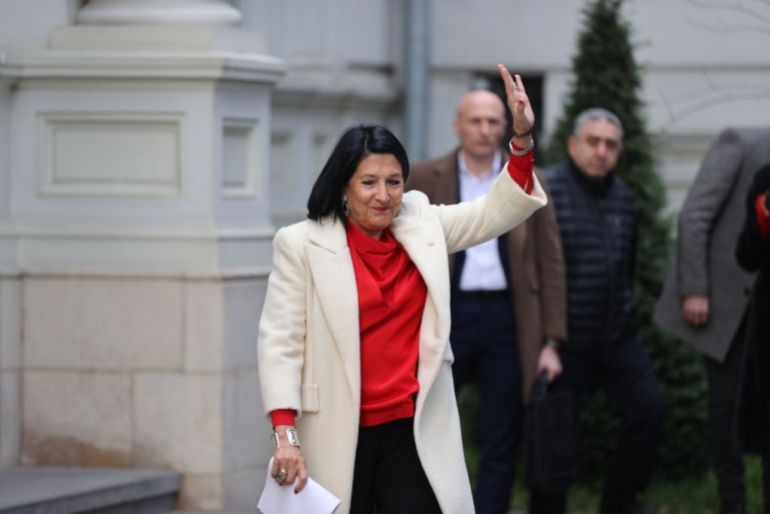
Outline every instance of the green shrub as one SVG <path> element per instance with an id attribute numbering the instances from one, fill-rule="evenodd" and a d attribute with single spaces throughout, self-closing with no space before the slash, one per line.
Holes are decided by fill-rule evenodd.
<path id="1" fill-rule="evenodd" d="M 650 137 L 646 130 L 639 93 L 641 82 L 641 69 L 635 60 L 630 38 L 630 26 L 621 16 L 622 0 L 595 0 L 584 9 L 584 24 L 578 40 L 578 51 L 571 62 L 574 78 L 562 115 L 546 152 L 546 162 L 553 163 L 566 158 L 566 144 L 575 116 L 586 108 L 600 106 L 609 109 L 621 118 L 624 128 L 624 150 L 619 160 L 616 171 L 632 189 L 639 212 L 639 237 L 636 262 L 635 290 L 639 301 L 639 332 L 653 362 L 660 387 L 666 401 L 666 440 L 660 455 L 659 470 L 670 476 L 683 476 L 704 471 L 708 463 L 706 423 L 707 410 L 703 364 L 701 359 L 695 351 L 660 332 L 652 324 L 651 317 L 667 270 L 671 263 L 671 222 L 660 217 L 664 201 L 664 186 L 655 171 Z M 606 400 L 598 395 L 582 415 L 578 455 L 582 473 L 592 477 L 604 470 L 616 439 L 617 419 L 609 412 Z"/>

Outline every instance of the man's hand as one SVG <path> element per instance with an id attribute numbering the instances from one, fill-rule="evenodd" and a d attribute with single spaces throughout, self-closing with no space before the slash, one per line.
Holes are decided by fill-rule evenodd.
<path id="1" fill-rule="evenodd" d="M 708 296 L 704 295 L 689 295 L 684 297 L 682 304 L 682 314 L 685 320 L 691 325 L 695 327 L 699 327 L 704 325 L 708 322 L 710 310 Z"/>
<path id="2" fill-rule="evenodd" d="M 562 366 L 560 358 L 557 351 L 553 347 L 546 345 L 541 350 L 538 361 L 537 370 L 538 376 L 542 371 L 546 371 L 548 380 L 549 383 L 553 381 L 556 377 L 562 373 Z"/>

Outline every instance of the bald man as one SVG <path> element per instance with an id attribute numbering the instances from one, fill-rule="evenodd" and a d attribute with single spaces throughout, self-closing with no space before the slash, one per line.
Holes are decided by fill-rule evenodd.
<path id="1" fill-rule="evenodd" d="M 480 399 L 479 426 L 481 458 L 474 496 L 477 514 L 507 514 L 510 506 L 517 448 L 523 419 L 523 399 L 531 388 L 539 371 L 546 371 L 551 380 L 562 371 L 557 347 L 566 337 L 566 300 L 564 266 L 560 237 L 553 207 L 549 204 L 513 230 L 498 238 L 450 257 L 452 296 L 452 331 L 450 339 L 455 359 L 453 369 L 456 392 L 470 382 L 478 383 Z M 433 203 L 450 204 L 473 199 L 486 193 L 509 157 L 500 149 L 506 126 L 505 109 L 501 98 L 488 91 L 472 91 L 463 96 L 458 106 L 454 127 L 460 146 L 444 156 L 414 165 L 406 188 L 424 191 Z"/>

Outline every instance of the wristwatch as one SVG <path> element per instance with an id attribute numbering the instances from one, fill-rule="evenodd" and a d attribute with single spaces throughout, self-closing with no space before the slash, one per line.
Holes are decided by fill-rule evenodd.
<path id="1" fill-rule="evenodd" d="M 290 427 L 285 430 L 286 438 L 289 444 L 298 448 L 300 448 L 300 443 L 298 433 L 294 427 Z M 275 448 L 280 448 L 280 444 L 279 437 L 277 432 L 272 432 L 271 438 Z"/>

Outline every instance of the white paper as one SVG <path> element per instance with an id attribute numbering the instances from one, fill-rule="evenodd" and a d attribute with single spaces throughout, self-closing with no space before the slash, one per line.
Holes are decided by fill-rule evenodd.
<path id="1" fill-rule="evenodd" d="M 257 506 L 263 514 L 332 514 L 342 501 L 312 479 L 308 478 L 306 485 L 300 493 L 295 494 L 293 485 L 280 486 L 270 474 L 273 460 L 271 459 L 268 465 L 265 485 Z"/>

